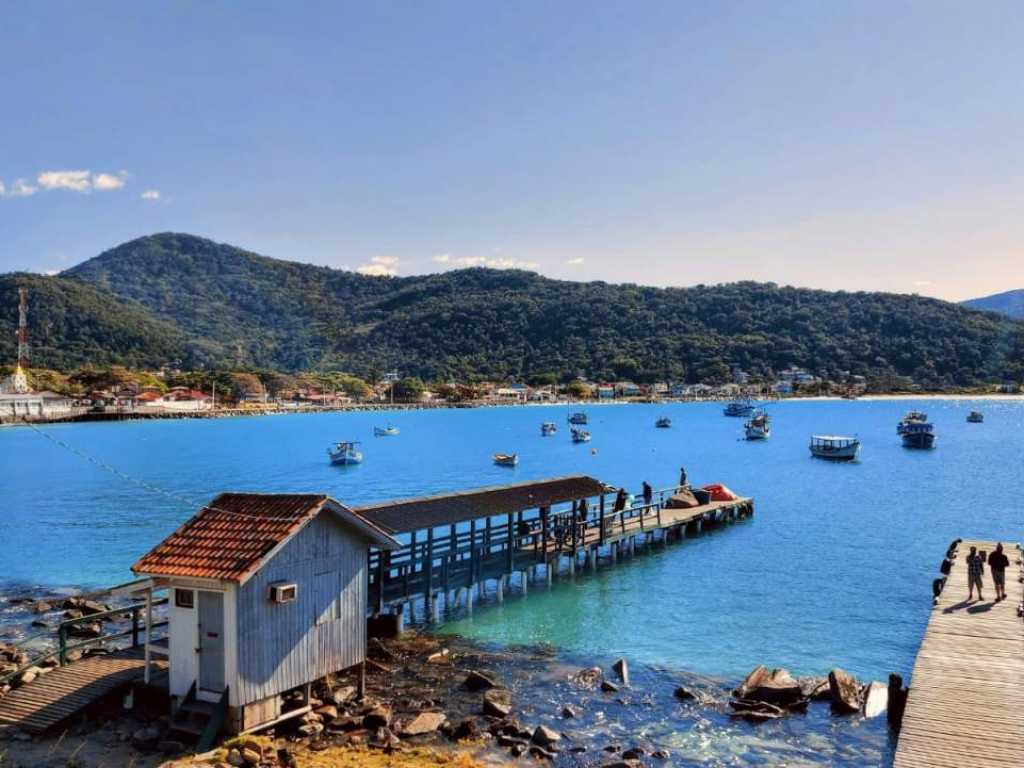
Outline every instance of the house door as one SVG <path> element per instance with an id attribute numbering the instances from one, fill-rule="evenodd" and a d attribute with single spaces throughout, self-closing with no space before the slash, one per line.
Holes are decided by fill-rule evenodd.
<path id="1" fill-rule="evenodd" d="M 224 629 L 223 593 L 208 591 L 198 591 L 199 670 L 198 689 L 218 693 L 224 690 Z"/>

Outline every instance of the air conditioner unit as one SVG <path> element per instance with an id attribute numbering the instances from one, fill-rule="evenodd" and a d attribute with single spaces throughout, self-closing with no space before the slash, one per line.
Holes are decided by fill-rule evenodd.
<path id="1" fill-rule="evenodd" d="M 297 584 L 284 582 L 279 582 L 269 585 L 269 595 L 271 602 L 278 603 L 287 603 L 297 600 Z"/>

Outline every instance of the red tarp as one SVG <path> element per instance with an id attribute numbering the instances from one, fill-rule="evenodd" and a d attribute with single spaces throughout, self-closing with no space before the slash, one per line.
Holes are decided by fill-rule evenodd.
<path id="1" fill-rule="evenodd" d="M 713 484 L 702 487 L 711 494 L 711 501 L 724 501 L 737 500 L 739 497 L 726 486 L 722 484 Z"/>

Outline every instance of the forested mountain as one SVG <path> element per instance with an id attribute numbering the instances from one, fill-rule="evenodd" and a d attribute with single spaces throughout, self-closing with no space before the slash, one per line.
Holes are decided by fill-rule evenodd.
<path id="1" fill-rule="evenodd" d="M 1024 289 L 1017 289 L 979 298 L 969 300 L 962 302 L 966 306 L 980 310 L 996 312 L 1018 320 L 1024 320 Z"/>
<path id="2" fill-rule="evenodd" d="M 110 355 L 139 360 L 138 340 L 157 336 L 145 349 L 149 361 L 163 356 L 218 366 L 345 370 L 366 376 L 392 368 L 429 379 L 569 378 L 581 370 L 595 378 L 725 380 L 734 364 L 757 376 L 795 364 L 831 374 L 846 370 L 867 375 L 901 374 L 931 385 L 991 382 L 1024 376 L 1024 324 L 938 300 L 905 295 L 816 291 L 749 282 L 678 289 L 557 281 L 530 272 L 471 269 L 426 276 L 386 278 L 276 260 L 189 235 L 160 234 L 123 244 L 54 278 L 31 278 L 50 289 L 33 288 L 33 335 L 46 316 L 50 294 L 68 311 L 71 284 L 93 292 L 74 296 L 88 307 L 106 295 L 106 320 L 123 328 L 124 336 L 111 331 Z M 41 365 L 92 361 L 86 348 L 65 349 L 58 334 L 50 335 Z M 13 304 L 5 300 L 0 333 L 13 326 Z M 90 332 L 65 322 L 58 325 L 69 340 Z"/>

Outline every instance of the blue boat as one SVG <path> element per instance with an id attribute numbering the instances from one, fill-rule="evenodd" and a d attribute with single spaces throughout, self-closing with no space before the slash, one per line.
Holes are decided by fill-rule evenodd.
<path id="1" fill-rule="evenodd" d="M 349 441 L 347 442 L 337 442 L 332 448 L 328 448 L 327 451 L 332 465 L 349 465 L 362 463 L 363 459 L 363 454 L 356 447 L 359 443 L 355 441 Z"/>

